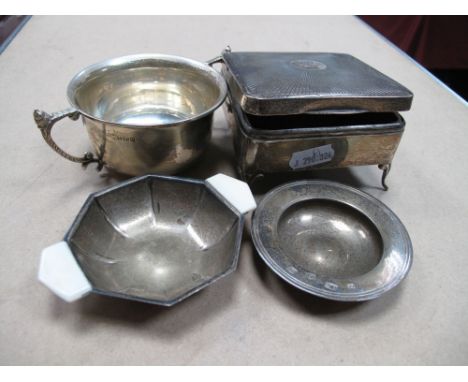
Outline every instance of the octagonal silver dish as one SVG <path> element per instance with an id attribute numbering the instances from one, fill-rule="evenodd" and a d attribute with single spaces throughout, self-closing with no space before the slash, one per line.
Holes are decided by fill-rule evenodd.
<path id="1" fill-rule="evenodd" d="M 237 264 L 244 220 L 243 213 L 255 207 L 255 201 L 246 183 L 219 173 L 205 181 L 152 175 L 136 178 L 92 195 L 88 198 L 65 237 L 63 241 L 45 249 L 42 254 L 38 279 L 66 301 L 74 301 L 90 292 L 168 306 L 173 305 L 235 270 Z"/>
<path id="2" fill-rule="evenodd" d="M 400 220 L 390 209 L 377 199 L 359 190 L 335 182 L 306 180 L 286 184 L 276 188 L 268 193 L 261 202 L 255 212 L 252 224 L 252 237 L 259 254 L 268 266 L 279 276 L 287 282 L 304 291 L 323 298 L 341 301 L 361 301 L 376 298 L 396 286 L 407 274 L 411 266 L 413 253 L 411 241 L 407 231 Z"/>

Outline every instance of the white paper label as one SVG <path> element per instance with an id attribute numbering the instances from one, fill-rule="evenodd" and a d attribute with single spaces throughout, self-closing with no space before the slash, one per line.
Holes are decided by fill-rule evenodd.
<path id="1" fill-rule="evenodd" d="M 315 165 L 331 161 L 334 156 L 334 151 L 331 144 L 325 145 L 293 153 L 289 162 L 290 167 L 293 169 L 298 169 Z"/>

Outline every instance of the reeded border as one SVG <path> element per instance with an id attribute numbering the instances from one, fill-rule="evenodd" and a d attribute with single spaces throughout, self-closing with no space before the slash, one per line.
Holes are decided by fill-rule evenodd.
<path id="1" fill-rule="evenodd" d="M 334 182 L 317 180 L 304 180 L 285 184 L 274 189 L 265 196 L 258 206 L 252 220 L 252 238 L 259 255 L 268 266 L 272 270 L 285 281 L 303 291 L 324 298 L 339 301 L 362 301 L 374 299 L 398 285 L 405 277 L 411 268 L 413 253 L 412 245 L 408 232 L 398 217 L 384 204 L 372 196 L 364 192 L 342 184 Z M 402 264 L 393 278 L 380 287 L 371 289 L 364 289 L 341 291 L 335 291 L 328 289 L 323 285 L 312 280 L 308 284 L 296 278 L 274 260 L 267 248 L 268 244 L 263 242 L 260 236 L 262 226 L 259 217 L 263 210 L 268 209 L 270 199 L 280 192 L 293 187 L 307 184 L 319 187 L 324 186 L 330 187 L 338 192 L 343 190 L 351 193 L 356 197 L 365 202 L 363 206 L 357 206 L 344 198 L 337 197 L 336 193 L 328 194 L 321 194 L 320 199 L 326 199 L 343 203 L 355 208 L 372 221 L 382 236 L 384 252 L 378 266 L 385 263 L 385 258 L 391 255 L 385 252 L 385 248 L 392 248 L 394 244 L 401 249 L 400 254 L 403 258 Z M 378 211 L 383 214 L 384 219 L 373 219 L 371 210 Z M 384 234 L 390 230 L 400 233 L 396 238 Z"/>

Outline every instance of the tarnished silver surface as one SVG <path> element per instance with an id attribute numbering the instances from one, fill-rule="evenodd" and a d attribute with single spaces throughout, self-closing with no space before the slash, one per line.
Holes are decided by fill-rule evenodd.
<path id="1" fill-rule="evenodd" d="M 255 116 L 244 113 L 239 104 L 231 100 L 229 95 L 224 107 L 229 125 L 233 133 L 235 151 L 238 171 L 242 179 L 252 183 L 258 177 L 269 174 L 282 173 L 328 168 L 338 168 L 362 165 L 378 165 L 383 170 L 382 183 L 383 189 L 388 189 L 385 180 L 404 131 L 405 121 L 398 113 L 362 113 L 351 115 L 313 115 Z M 310 155 L 302 155 L 303 164 L 296 167 L 291 164 L 297 154 L 311 149 L 329 147 L 330 156 L 320 161 Z"/>
<path id="2" fill-rule="evenodd" d="M 373 299 L 394 287 L 404 278 L 411 266 L 413 252 L 409 235 L 398 217 L 380 201 L 361 191 L 338 183 L 323 181 L 309 181 L 305 180 L 286 184 L 272 190 L 263 199 L 255 212 L 252 223 L 252 237 L 259 254 L 270 268 L 287 282 L 306 292 L 329 299 L 344 301 L 357 301 Z"/>
<path id="3" fill-rule="evenodd" d="M 198 157 L 202 153 L 210 139 L 212 117 L 214 110 L 220 106 L 226 95 L 226 84 L 221 75 L 207 64 L 180 57 L 164 55 L 147 54 L 123 57 L 107 60 L 84 69 L 71 80 L 67 92 L 69 101 L 74 109 L 66 111 L 74 116 L 81 115 L 99 162 L 116 171 L 131 175 L 138 175 L 153 172 L 169 174 L 178 171 Z M 50 136 L 51 122 L 47 143 L 61 155 L 68 159 L 75 158 L 59 149 Z M 40 117 L 47 113 L 35 110 L 35 120 L 39 127 Z"/>
<path id="4" fill-rule="evenodd" d="M 282 115 L 301 114 L 309 112 L 344 113 L 369 112 L 384 112 L 409 110 L 412 102 L 413 94 L 400 84 L 361 61 L 350 55 L 338 53 L 300 52 L 233 52 L 226 50 L 222 55 L 229 75 L 227 80 L 234 99 L 246 113 L 257 115 Z"/>
<path id="5" fill-rule="evenodd" d="M 212 192 L 203 181 L 161 176 L 148 175 L 125 182 L 89 197 L 64 239 L 69 245 L 81 268 L 97 293 L 168 306 L 176 303 L 233 271 L 237 264 L 243 226 L 243 216 Z"/>

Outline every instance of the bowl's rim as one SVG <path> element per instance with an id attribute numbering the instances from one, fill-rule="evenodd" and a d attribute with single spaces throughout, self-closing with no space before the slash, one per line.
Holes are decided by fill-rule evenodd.
<path id="1" fill-rule="evenodd" d="M 65 234 L 63 239 L 71 247 L 71 238 L 78 227 L 83 217 L 95 198 L 121 188 L 123 188 L 142 181 L 147 181 L 151 179 L 159 179 L 200 185 L 205 187 L 207 191 L 211 193 L 237 216 L 237 223 L 235 243 L 233 250 L 233 259 L 229 267 L 223 272 L 195 287 L 170 300 L 163 300 L 146 298 L 132 295 L 105 290 L 98 288 L 90 281 L 92 292 L 97 294 L 157 305 L 169 307 L 178 303 L 233 272 L 237 269 L 239 258 L 245 217 L 229 203 L 211 190 L 207 183 L 203 180 L 182 177 L 151 174 L 147 174 L 139 177 L 132 178 L 91 194 L 86 199 L 70 227 Z M 86 273 L 81 267 L 79 260 L 72 249 L 71 251 L 83 272 Z"/>
<path id="2" fill-rule="evenodd" d="M 165 128 L 198 120 L 211 114 L 223 103 L 227 95 L 227 85 L 225 80 L 221 73 L 220 73 L 207 63 L 180 56 L 163 54 L 143 53 L 141 54 L 128 55 L 108 59 L 92 64 L 84 68 L 74 75 L 68 84 L 66 93 L 69 104 L 82 115 L 92 120 L 114 126 L 120 126 L 128 128 L 139 128 L 137 129 L 152 127 Z M 110 121 L 96 116 L 83 110 L 74 100 L 74 95 L 79 85 L 85 82 L 92 73 L 107 67 L 117 67 L 141 61 L 167 61 L 176 63 L 185 64 L 196 69 L 203 70 L 213 76 L 214 81 L 220 90 L 219 95 L 215 103 L 209 108 L 198 114 L 172 122 L 157 124 L 139 125 Z"/>
<path id="3" fill-rule="evenodd" d="M 301 180 L 281 185 L 268 192 L 259 204 L 252 217 L 252 239 L 258 253 L 269 268 L 285 281 L 303 291 L 327 299 L 339 301 L 363 301 L 377 298 L 400 283 L 407 275 L 412 265 L 413 251 L 411 240 L 407 231 L 403 224 L 393 211 L 378 199 L 358 189 L 336 182 L 321 180 Z M 289 188 L 308 184 L 318 186 L 327 186 L 337 190 L 343 190 L 350 192 L 370 204 L 371 208 L 375 208 L 384 215 L 385 223 L 381 224 L 370 217 L 366 209 L 359 208 L 340 198 L 335 195 L 322 196 L 316 199 L 326 199 L 342 203 L 356 209 L 369 219 L 377 228 L 382 237 L 384 247 L 390 243 L 385 243 L 381 230 L 390 227 L 400 234 L 395 240 L 402 249 L 404 261 L 394 278 L 378 288 L 343 292 L 342 290 L 326 289 L 326 283 L 321 285 L 312 283 L 306 283 L 297 279 L 275 261 L 271 255 L 270 251 L 261 238 L 262 227 L 259 216 L 264 210 L 268 209 L 268 201 L 277 194 Z M 385 252 L 379 264 L 384 264 Z"/>

